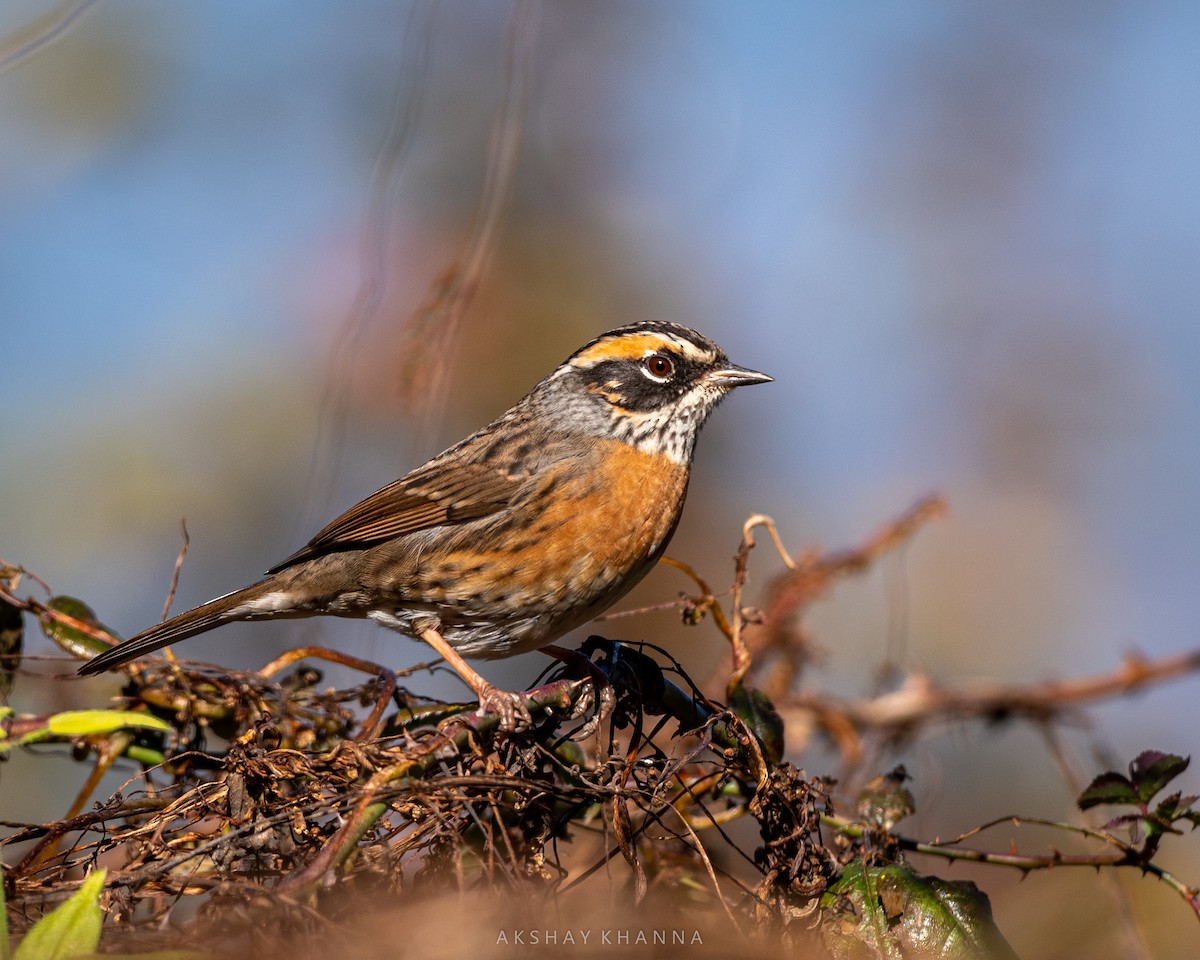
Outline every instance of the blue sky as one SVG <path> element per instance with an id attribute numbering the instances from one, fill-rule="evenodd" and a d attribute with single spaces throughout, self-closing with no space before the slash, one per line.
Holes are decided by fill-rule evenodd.
<path id="1" fill-rule="evenodd" d="M 484 285 L 464 322 L 448 409 L 434 433 L 446 443 L 496 413 L 590 335 L 642 315 L 692 322 L 778 382 L 728 403 L 706 433 L 677 555 L 710 557 L 708 575 L 719 582 L 747 512 L 775 513 L 792 545 L 840 546 L 861 537 L 930 489 L 949 498 L 954 519 L 925 535 L 906 557 L 909 663 L 949 679 L 983 674 L 1019 679 L 1109 670 L 1129 648 L 1160 654 L 1192 646 L 1200 613 L 1200 270 L 1200 8 L 1187 4 L 722 3 L 663 3 L 547 4 L 538 25 L 516 182 Z M 62 40 L 0 77 L 0 336 L 4 339 L 6 415 L 0 419 L 0 556 L 28 565 L 61 589 L 106 601 L 105 618 L 128 634 L 157 617 L 185 514 L 194 538 L 180 601 L 192 603 L 239 584 L 293 549 L 330 515 L 433 452 L 389 391 L 394 331 L 465 244 L 502 84 L 508 4 L 163 3 L 101 0 Z M 862 693 L 861 663 L 879 660 L 891 607 L 879 577 L 818 610 L 818 639 L 832 651 L 820 681 Z M 1194 679 L 1125 706 L 1110 735 L 1119 754 L 1153 745 L 1187 754 L 1198 745 L 1172 719 L 1195 698 Z M 386 314 L 359 326 L 349 368 L 336 367 L 338 338 L 363 276 L 363 236 L 374 211 L 389 228 Z M 386 211 L 368 210 L 369 188 L 397 94 L 416 104 Z M 420 650 L 366 633 L 359 639 L 373 655 L 418 658 Z M 0 13 L 6 36 L 45 8 L 11 2 Z M 244 652 L 244 637 L 214 638 L 204 655 Z M 638 596 L 670 599 L 681 586 L 664 579 Z M 344 422 L 328 414 L 339 388 L 346 392 Z"/>

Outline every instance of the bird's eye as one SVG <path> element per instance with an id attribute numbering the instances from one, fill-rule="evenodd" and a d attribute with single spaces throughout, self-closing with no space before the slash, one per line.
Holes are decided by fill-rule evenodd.
<path id="1" fill-rule="evenodd" d="M 654 354 L 645 358 L 643 362 L 644 368 L 652 378 L 659 380 L 665 380 L 670 377 L 674 370 L 674 365 L 670 358 L 660 354 Z"/>

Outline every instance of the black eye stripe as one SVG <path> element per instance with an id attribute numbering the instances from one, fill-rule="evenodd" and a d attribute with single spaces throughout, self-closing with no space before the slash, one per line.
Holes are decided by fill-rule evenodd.
<path id="1" fill-rule="evenodd" d="M 586 370 L 580 369 L 576 375 L 591 395 L 602 398 L 612 405 L 634 412 L 648 412 L 661 409 L 677 403 L 694 385 L 696 381 L 711 366 L 695 361 L 689 357 L 661 350 L 647 356 L 605 360 Z M 657 355 L 669 360 L 673 371 L 665 377 L 652 372 L 648 364 Z"/>

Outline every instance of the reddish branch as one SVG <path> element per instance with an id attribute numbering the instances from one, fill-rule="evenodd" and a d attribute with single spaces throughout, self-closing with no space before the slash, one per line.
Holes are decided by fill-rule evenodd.
<path id="1" fill-rule="evenodd" d="M 1200 670 L 1200 649 L 1152 660 L 1130 653 L 1115 671 L 1097 676 L 1019 685 L 982 681 L 951 687 L 941 686 L 924 674 L 912 673 L 900 688 L 876 697 L 854 700 L 842 700 L 823 692 L 793 695 L 778 706 L 790 728 L 818 726 L 835 740 L 844 757 L 852 763 L 861 755 L 863 740 L 870 734 L 890 741 L 914 736 L 921 727 L 971 719 L 998 720 L 1019 717 L 1041 721 L 1054 720 L 1086 703 L 1131 693 L 1153 684 L 1181 677 Z"/>
<path id="2" fill-rule="evenodd" d="M 759 681 L 763 691 L 773 700 L 782 699 L 811 660 L 813 647 L 802 619 L 808 608 L 821 599 L 841 580 L 862 574 L 885 554 L 906 544 L 924 524 L 947 513 L 947 505 L 940 496 L 931 495 L 921 499 L 893 521 L 878 530 L 857 547 L 824 553 L 816 549 L 808 549 L 768 584 L 758 617 L 745 625 L 744 638 L 749 655 L 761 662 L 764 654 L 772 656 L 771 671 Z M 789 558 L 781 551 L 786 563 Z"/>

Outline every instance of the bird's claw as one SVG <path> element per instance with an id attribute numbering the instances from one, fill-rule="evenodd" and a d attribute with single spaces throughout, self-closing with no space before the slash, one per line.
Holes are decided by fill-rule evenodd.
<path id="1" fill-rule="evenodd" d="M 615 707 L 616 699 L 614 689 L 602 676 L 599 683 L 594 677 L 590 682 L 586 680 L 577 681 L 584 686 L 568 719 L 574 721 L 584 717 L 589 713 L 593 714 L 581 726 L 570 734 L 570 739 L 576 742 L 581 742 L 593 736 L 607 717 L 611 715 Z"/>
<path id="2" fill-rule="evenodd" d="M 479 701 L 478 715 L 482 717 L 491 715 L 497 717 L 500 731 L 510 734 L 522 726 L 532 726 L 533 720 L 526 703 L 526 697 L 522 694 L 505 691 L 489 685 L 478 691 Z"/>

